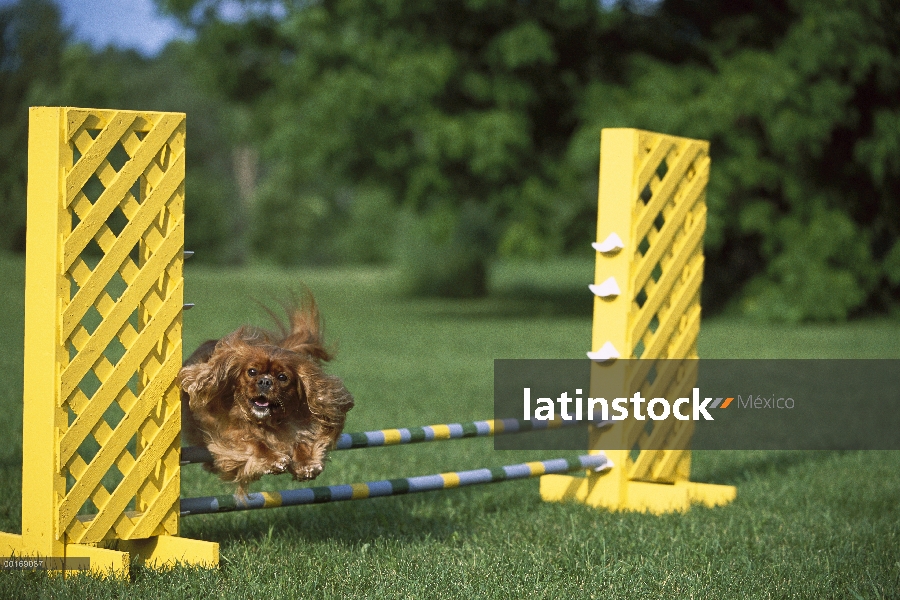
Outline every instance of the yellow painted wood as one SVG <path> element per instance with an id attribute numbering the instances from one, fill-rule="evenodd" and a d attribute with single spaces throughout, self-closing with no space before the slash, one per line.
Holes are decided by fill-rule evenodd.
<path id="1" fill-rule="evenodd" d="M 680 229 L 671 226 L 664 227 L 664 231 L 653 243 L 649 252 L 638 263 L 638 271 L 635 276 L 635 286 L 638 290 L 645 285 L 657 263 L 662 259 L 665 253 L 670 252 L 675 234 L 681 233 Z M 693 208 L 693 204 L 686 202 L 680 202 L 677 207 L 669 217 L 682 224 L 689 211 Z M 702 215 L 698 215 L 698 222 L 705 222 L 705 206 Z"/>
<path id="2" fill-rule="evenodd" d="M 131 188 L 159 151 L 159 145 L 164 143 L 180 122 L 176 114 L 162 119 L 160 124 L 149 132 L 133 158 L 124 166 L 111 187 L 106 189 L 97 200 L 86 219 L 81 221 L 67 240 L 65 246 L 65 268 L 69 267 L 74 259 L 94 236 L 123 197 Z M 84 185 L 80 178 L 70 177 L 66 181 L 69 200 L 74 199 L 74 187 Z M 104 152 L 103 157 L 108 151 L 105 146 L 96 152 Z M 93 152 L 82 158 L 95 156 Z M 96 143 L 107 130 L 103 130 Z"/>
<path id="3" fill-rule="evenodd" d="M 124 451 L 127 443 L 156 407 L 160 396 L 170 384 L 180 367 L 180 360 L 172 359 L 167 364 L 168 368 L 163 371 L 156 386 L 148 386 L 143 392 L 136 405 L 125 415 L 112 436 L 101 448 L 91 462 L 91 475 L 86 474 L 78 480 L 60 504 L 59 509 L 60 522 L 64 528 L 74 519 L 76 512 L 95 488 L 99 485 L 99 481 L 106 473 L 120 453 Z M 133 481 L 129 477 L 130 473 L 122 473 L 127 476 L 119 485 L 117 493 L 126 493 L 129 500 L 137 490 L 127 488 L 126 481 Z M 84 541 L 99 541 L 102 537 Z"/>
<path id="4" fill-rule="evenodd" d="M 684 177 L 687 171 L 698 159 L 698 154 L 706 150 L 707 145 L 699 142 L 687 142 L 682 152 L 678 155 L 674 164 L 668 164 L 669 173 L 664 180 L 653 190 L 653 195 L 650 201 L 643 210 L 641 215 L 637 221 L 635 227 L 638 236 L 642 237 L 648 233 L 657 214 L 671 201 L 677 187 L 684 182 Z M 708 156 L 700 159 L 705 164 L 702 168 L 704 172 L 708 172 Z M 658 159 L 652 163 L 648 161 L 649 168 L 655 171 L 659 163 Z M 686 204 L 692 206 L 697 198 L 691 198 Z M 690 185 L 695 186 L 700 179 L 690 181 Z M 665 146 L 672 148 L 676 145 L 670 141 Z M 705 184 L 704 180 L 700 185 L 700 190 Z M 639 184 L 639 190 L 645 187 Z"/>
<path id="5" fill-rule="evenodd" d="M 657 285 L 660 290 L 671 289 L 682 276 L 686 267 L 692 272 L 702 272 L 703 266 L 703 259 L 702 254 L 696 254 L 702 241 L 703 228 L 699 223 L 690 229 L 684 248 L 685 251 L 681 252 L 668 264 L 668 268 L 663 274 Z M 661 309 L 663 304 L 669 297 L 663 293 L 653 293 L 648 295 L 647 302 L 634 323 L 633 330 L 642 332 L 646 331 L 653 316 Z"/>
<path id="6" fill-rule="evenodd" d="M 126 551 L 137 559 L 139 563 L 157 569 L 170 567 L 179 562 L 210 568 L 218 567 L 219 559 L 219 544 L 168 535 L 162 535 L 154 538 L 137 540 L 115 541 L 115 547 Z"/>
<path id="7" fill-rule="evenodd" d="M 128 259 L 128 254 L 135 244 L 139 242 L 143 233 L 152 222 L 184 177 L 184 159 L 182 154 L 181 159 L 176 162 L 172 175 L 163 180 L 162 185 L 149 194 L 142 206 L 132 217 L 119 236 L 120 243 L 113 249 L 107 250 L 102 259 L 87 278 L 73 298 L 63 317 L 63 336 L 69 335 L 85 312 L 99 297 L 114 274 L 118 272 L 122 263 Z M 177 239 L 177 234 L 171 238 Z"/>
<path id="8" fill-rule="evenodd" d="M 142 269 L 141 273 L 122 295 L 112 312 L 107 315 L 91 336 L 91 343 L 75 356 L 62 375 L 62 394 L 67 397 L 109 344 L 136 308 L 141 299 L 153 286 L 159 275 L 159 270 Z M 183 241 L 179 242 L 176 238 L 169 238 L 161 246 L 161 252 L 153 255 L 148 264 L 159 257 L 157 266 L 162 267 L 167 263 L 164 258 L 176 256 L 183 248 Z M 175 232 L 184 232 L 180 223 Z M 178 311 L 183 307 L 179 304 Z"/>
<path id="9" fill-rule="evenodd" d="M 184 232 L 185 118 L 183 114 L 66 108 L 33 108 L 30 115 L 29 158 L 23 464 L 23 535 L 0 534 L 0 546 L 4 551 L 43 556 L 91 556 L 93 572 L 126 576 L 130 562 L 128 547 L 145 553 L 154 565 L 167 565 L 176 562 L 217 565 L 218 545 L 172 537 L 178 533 L 180 401 L 176 375 L 181 363 L 182 260 Z M 130 157 L 117 171 L 108 160 L 109 152 L 120 145 Z M 107 219 L 118 210 L 129 220 L 117 235 L 107 224 Z M 84 187 L 93 177 L 105 188 L 93 201 L 85 194 Z M 115 402 L 125 413 L 120 420 L 107 423 L 105 415 Z M 86 460 L 81 447 L 88 439 L 101 448 Z M 90 245 L 103 251 L 99 259 L 82 256 Z M 138 245 L 137 265 L 130 251 Z M 82 514 L 92 505 L 96 514 Z M 118 551 L 105 546 L 123 544 Z"/>
<path id="10" fill-rule="evenodd" d="M 172 442 L 177 439 L 180 433 L 180 422 L 175 418 L 169 418 L 164 424 L 150 446 L 145 447 L 141 455 L 141 460 L 135 463 L 135 467 L 122 480 L 111 495 L 108 502 L 91 524 L 80 541 L 98 541 L 104 539 L 111 524 L 121 514 L 143 480 L 147 478 L 159 462 L 163 454 Z"/>
<path id="11" fill-rule="evenodd" d="M 109 382 L 111 390 L 120 389 L 126 385 L 132 373 L 124 368 L 116 368 L 95 395 L 95 400 L 82 410 L 69 428 L 62 436 L 60 442 L 60 464 L 66 464 L 95 423 L 102 419 L 102 415 L 108 408 L 115 397 L 114 391 L 107 391 L 104 386 Z M 121 359 L 119 364 L 135 364 L 134 356 L 150 353 L 175 316 L 175 307 L 170 303 L 168 314 L 164 313 L 150 323 L 145 330 L 146 334 L 131 347 Z M 154 392 L 162 394 L 166 388 L 161 384 Z M 169 358 L 177 366 L 179 362 L 177 357 Z"/>
<path id="12" fill-rule="evenodd" d="M 21 534 L 16 534 L 0 532 L 0 555 L 8 557 L 21 555 L 23 552 L 24 546 Z"/>
<path id="13" fill-rule="evenodd" d="M 686 512 L 692 504 L 703 504 L 710 507 L 720 506 L 730 503 L 736 496 L 736 487 L 680 481 L 670 485 L 635 481 L 631 481 L 622 487 L 626 490 L 625 494 L 617 494 L 616 481 L 607 477 L 577 477 L 562 475 L 546 475 L 540 478 L 540 492 L 543 500 L 558 502 L 573 501 L 597 508 L 661 514 L 673 512 Z"/>
<path id="14" fill-rule="evenodd" d="M 72 151 L 64 141 L 61 123 L 63 108 L 31 108 L 29 118 L 29 141 L 25 323 L 23 407 L 23 487 L 22 526 L 23 550 L 47 556 L 62 556 L 63 544 L 58 538 L 56 503 L 65 490 L 64 476 L 56 467 L 58 429 L 65 427 L 66 414 L 60 408 L 59 373 L 68 360 L 67 351 L 59 345 L 57 336 L 61 312 L 69 298 L 69 285 L 61 269 L 62 245 L 71 228 L 71 218 L 62 205 L 62 193 L 66 165 L 72 161 Z"/>
<path id="15" fill-rule="evenodd" d="M 642 357 L 647 359 L 654 358 L 669 358 L 664 351 L 680 323 L 681 316 L 687 313 L 692 303 L 696 305 L 699 300 L 699 295 L 702 278 L 702 268 L 696 268 L 690 273 L 688 281 L 676 292 L 670 296 L 671 310 L 652 337 L 652 342 L 648 345 Z"/>
<path id="16" fill-rule="evenodd" d="M 57 558 L 67 557 L 74 558 L 90 558 L 90 573 L 100 576 L 119 578 L 126 578 L 129 572 L 130 560 L 130 553 L 97 547 L 91 545 L 69 544 L 65 545 L 64 554 L 50 555 L 43 554 L 28 547 L 22 542 L 22 536 L 0 532 L 0 553 L 4 556 L 53 556 Z"/>
<path id="17" fill-rule="evenodd" d="M 595 284 L 614 278 L 621 292 L 618 296 L 594 299 L 592 352 L 611 343 L 621 358 L 695 359 L 700 320 L 700 289 L 703 272 L 702 238 L 706 220 L 705 192 L 710 166 L 707 142 L 630 129 L 606 129 L 602 131 L 598 210 L 597 242 L 616 232 L 625 248 L 609 253 L 596 252 Z M 632 420 L 590 433 L 590 452 L 604 451 L 615 467 L 601 474 L 588 472 L 586 477 L 559 475 L 541 477 L 541 497 L 550 501 L 574 500 L 614 510 L 637 510 L 657 513 L 687 510 L 693 501 L 719 505 L 735 497 L 733 486 L 700 486 L 689 482 L 690 451 L 667 448 L 687 448 L 695 424 L 690 421 L 656 421 L 648 434 L 645 422 Z M 610 394 L 619 389 L 625 398 L 640 388 L 645 397 L 685 397 L 697 380 L 696 362 L 667 363 L 651 385 L 645 381 L 652 364 L 647 359 L 636 365 L 615 360 L 591 365 L 592 395 Z M 633 460 L 631 448 L 640 450 Z"/>
<path id="18" fill-rule="evenodd" d="M 619 234 L 625 249 L 610 255 L 597 253 L 595 265 L 595 284 L 614 276 L 620 288 L 620 295 L 609 299 L 596 297 L 594 301 L 592 336 L 592 351 L 597 351 L 607 342 L 611 343 L 622 356 L 630 356 L 632 344 L 625 326 L 634 292 L 630 275 L 632 256 L 636 243 L 632 238 L 633 202 L 624 200 L 632 196 L 635 162 L 638 140 L 636 131 L 631 129 L 605 129 L 601 139 L 601 153 L 598 212 L 597 241 L 603 241 L 612 233 Z"/>
<path id="19" fill-rule="evenodd" d="M 670 152 L 675 146 L 676 140 L 669 136 L 657 136 L 650 142 L 651 148 L 647 154 L 642 158 L 637 154 L 633 155 L 639 160 L 635 185 L 635 189 L 639 190 L 643 190 L 645 186 L 650 185 L 660 162 L 668 156 Z M 640 133 L 629 129 L 627 131 L 633 131 L 640 139 Z M 639 222 L 637 229 L 641 230 L 642 228 Z"/>
<path id="20" fill-rule="evenodd" d="M 128 577 L 131 559 L 130 553 L 89 545 L 77 544 L 66 544 L 66 556 L 75 557 L 85 557 L 90 559 L 91 573 L 95 575 L 124 579 Z"/>
<path id="21" fill-rule="evenodd" d="M 108 122 L 90 144 L 90 151 L 83 154 L 82 158 L 68 170 L 65 181 L 66 189 L 65 205 L 68 205 L 83 188 L 89 179 L 101 165 L 109 153 L 134 120 L 134 115 L 124 111 L 118 114 Z M 75 234 L 79 229 L 83 230 L 90 225 L 84 227 L 80 226 L 73 231 L 73 236 L 69 238 L 69 243 L 79 240 L 82 236 Z M 105 222 L 105 217 L 96 223 L 96 227 Z M 97 201 L 102 207 L 104 203 Z M 90 240 L 91 234 L 85 241 Z"/>
<path id="22" fill-rule="evenodd" d="M 699 483 L 687 481 L 686 478 L 680 478 L 675 484 L 676 487 L 682 487 L 687 489 L 691 503 L 698 503 L 710 507 L 723 506 L 728 504 L 736 498 L 737 491 L 735 486 Z"/>

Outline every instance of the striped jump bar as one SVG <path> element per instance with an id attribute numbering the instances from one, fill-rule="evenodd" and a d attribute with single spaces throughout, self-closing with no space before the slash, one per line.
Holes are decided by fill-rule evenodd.
<path id="1" fill-rule="evenodd" d="M 274 492 L 255 492 L 242 499 L 236 495 L 229 495 L 180 499 L 180 516 L 292 506 L 390 496 L 440 490 L 465 486 L 528 478 L 549 474 L 559 474 L 585 469 L 603 470 L 611 465 L 603 453 L 590 455 L 583 455 L 573 459 L 555 459 L 511 465 L 491 469 L 485 468 L 473 470 L 352 484 L 304 488 Z"/>
<path id="2" fill-rule="evenodd" d="M 335 450 L 398 445 L 425 442 L 478 437 L 489 437 L 498 435 L 559 428 L 570 426 L 584 425 L 585 421 L 565 420 L 540 421 L 536 420 L 530 421 L 512 418 L 498 420 L 487 420 L 461 423 L 443 424 L 397 429 L 390 429 L 341 434 L 336 443 Z M 211 462 L 211 456 L 204 447 L 195 447 L 181 448 L 181 464 Z M 605 426 L 608 422 L 595 422 L 595 426 Z"/>

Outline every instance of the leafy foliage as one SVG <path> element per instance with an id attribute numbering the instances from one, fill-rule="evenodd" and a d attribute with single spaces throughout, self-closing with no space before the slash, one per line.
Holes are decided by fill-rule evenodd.
<path id="1" fill-rule="evenodd" d="M 613 52 L 601 48 L 605 16 L 588 1 L 525 5 L 500 2 L 434 3 L 344 0 L 303 6 L 279 22 L 266 15 L 248 18 L 243 24 L 226 24 L 217 18 L 201 22 L 198 41 L 218 67 L 218 87 L 232 99 L 253 106 L 257 138 L 268 167 L 257 197 L 256 222 L 263 223 L 280 213 L 296 235 L 255 237 L 257 251 L 283 261 L 331 261 L 344 254 L 331 240 L 346 241 L 335 232 L 370 225 L 353 219 L 355 201 L 373 187 L 394 198 L 388 213 L 411 212 L 423 221 L 476 204 L 495 217 L 496 239 L 502 252 L 546 255 L 562 247 L 557 213 L 559 161 L 576 124 L 577 93 Z M 460 262 L 437 261 L 463 270 L 458 277 L 482 278 L 488 257 L 496 252 L 496 243 Z M 250 60 L 255 72 L 240 95 L 228 92 L 232 78 Z M 195 14 L 196 7 L 180 6 L 183 15 Z M 468 289 L 484 291 L 484 286 L 475 283 Z M 438 271 L 422 267 L 421 273 Z"/>
<path id="2" fill-rule="evenodd" d="M 0 6 L 0 215 L 0 249 L 24 251 L 26 206 L 28 106 L 44 104 L 52 97 L 51 90 L 59 83 L 61 57 L 66 42 L 57 8 L 48 0 L 30 0 L 17 4 Z"/>
<path id="3" fill-rule="evenodd" d="M 786 6 L 780 2 L 758 3 L 790 25 L 781 31 L 750 15 L 720 16 L 720 22 L 710 25 L 711 6 L 700 31 L 693 30 L 696 59 L 678 65 L 645 56 L 635 55 L 627 88 L 594 83 L 586 93 L 583 114 L 588 125 L 574 139 L 573 154 L 598 127 L 612 124 L 636 126 L 712 140 L 713 172 L 710 187 L 710 224 L 706 241 L 711 277 L 705 293 L 724 300 L 743 285 L 735 303 L 741 312 L 762 318 L 788 321 L 842 319 L 865 308 L 882 308 L 897 301 L 899 289 L 893 276 L 900 228 L 896 191 L 900 182 L 900 148 L 897 144 L 897 97 L 900 92 L 900 9 L 894 4 L 877 0 L 858 2 L 797 0 Z M 665 2 L 657 18 L 676 22 L 694 2 Z M 617 106 L 605 111 L 611 93 Z"/>
<path id="4" fill-rule="evenodd" d="M 496 245 L 491 227 L 494 221 L 487 207 L 474 203 L 467 203 L 458 212 L 446 207 L 435 207 L 422 216 L 411 213 L 403 213 L 398 238 L 398 261 L 401 271 L 401 290 L 414 295 L 465 298 L 487 295 L 491 249 Z"/>
<path id="5" fill-rule="evenodd" d="M 775 321 L 839 320 L 865 311 L 895 311 L 900 302 L 900 143 L 896 132 L 900 126 L 900 7 L 887 0 L 747 0 L 725 3 L 708 0 L 512 3 L 490 0 L 426 3 L 403 0 L 241 1 L 157 0 L 195 30 L 194 41 L 173 43 L 157 58 L 68 44 L 54 5 L 46 0 L 23 0 L 2 10 L 2 109 L 0 167 L 1 247 L 23 249 L 26 107 L 38 103 L 188 111 L 188 241 L 202 261 L 235 262 L 249 255 L 284 264 L 373 263 L 395 261 L 404 269 L 408 289 L 437 294 L 485 293 L 484 277 L 494 256 L 537 258 L 584 251 L 595 233 L 598 132 L 603 126 L 636 127 L 711 140 L 713 167 L 708 197 L 707 264 L 704 305 Z"/>

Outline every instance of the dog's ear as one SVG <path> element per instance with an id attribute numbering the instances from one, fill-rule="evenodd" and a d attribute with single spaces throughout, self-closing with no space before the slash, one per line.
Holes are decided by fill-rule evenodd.
<path id="1" fill-rule="evenodd" d="M 321 361 L 329 361 L 333 357 L 330 351 L 325 347 L 323 327 L 316 303 L 311 293 L 307 293 L 304 300 L 298 306 L 296 302 L 288 308 L 290 329 L 285 336 L 277 345 L 288 350 L 309 356 Z"/>
<path id="2" fill-rule="evenodd" d="M 214 398 L 223 392 L 227 385 L 227 381 L 221 381 L 219 369 L 209 362 L 188 365 L 182 368 L 179 373 L 179 380 L 181 388 L 188 396 L 190 409 L 195 410 L 206 405 Z"/>
<path id="3" fill-rule="evenodd" d="M 214 398 L 232 389 L 235 375 L 239 368 L 240 359 L 238 346 L 243 344 L 238 336 L 239 331 L 217 342 L 214 350 L 208 357 L 206 361 L 185 365 L 180 371 L 178 377 L 180 387 L 188 395 L 190 409 L 196 409 L 206 405 Z"/>
<path id="4" fill-rule="evenodd" d="M 317 369 L 315 373 L 303 368 L 298 374 L 298 385 L 303 385 L 308 406 L 312 414 L 325 425 L 338 428 L 342 427 L 347 413 L 354 405 L 353 397 L 345 387 L 340 378 L 328 375 Z"/>

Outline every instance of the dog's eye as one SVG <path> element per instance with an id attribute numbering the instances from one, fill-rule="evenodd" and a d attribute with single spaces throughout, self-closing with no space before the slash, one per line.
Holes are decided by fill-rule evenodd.
<path id="1" fill-rule="evenodd" d="M 281 373 L 277 376 L 278 380 L 283 382 L 288 380 L 287 374 Z"/>
<path id="2" fill-rule="evenodd" d="M 253 377 L 257 375 L 257 370 L 253 368 L 251 368 L 248 370 L 248 374 L 252 377 Z"/>

